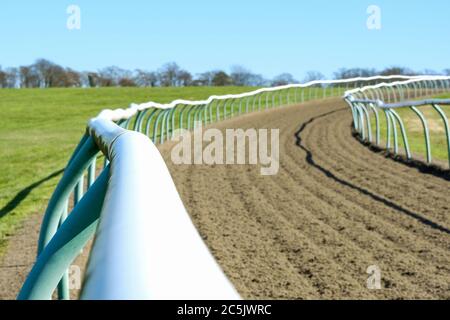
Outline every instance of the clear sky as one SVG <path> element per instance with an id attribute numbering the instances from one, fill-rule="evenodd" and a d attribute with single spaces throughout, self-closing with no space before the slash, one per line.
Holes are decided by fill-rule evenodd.
<path id="1" fill-rule="evenodd" d="M 289 72 L 301 80 L 307 70 L 318 70 L 328 76 L 341 67 L 366 67 L 381 68 L 394 65 L 406 66 L 417 70 L 432 69 L 439 71 L 450 67 L 450 1 L 446 0 L 341 0 L 279 0 L 275 1 L 257 0 L 166 0 L 162 1 L 146 0 L 39 0 L 2 0 L 0 6 L 0 65 L 5 67 L 32 63 L 36 58 L 43 57 L 78 70 L 94 70 L 111 65 L 131 69 L 140 68 L 152 70 L 169 61 L 175 61 L 182 67 L 194 73 L 220 68 L 228 70 L 231 65 L 240 64 L 267 77 L 272 77 L 283 72 Z M 68 15 L 65 10 L 72 4 L 78 5 L 81 10 L 81 30 L 69 30 L 66 26 Z M 369 16 L 366 11 L 369 5 L 378 5 L 381 10 L 381 30 L 369 30 L 365 24 Z"/>

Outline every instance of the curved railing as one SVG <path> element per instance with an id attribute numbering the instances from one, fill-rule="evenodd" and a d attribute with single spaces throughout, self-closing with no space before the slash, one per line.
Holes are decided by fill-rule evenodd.
<path id="1" fill-rule="evenodd" d="M 379 112 L 383 112 L 385 117 L 386 131 L 385 148 L 395 155 L 399 155 L 399 130 L 404 148 L 404 154 L 409 161 L 413 158 L 408 137 L 408 133 L 404 122 L 398 110 L 410 110 L 415 114 L 422 125 L 425 149 L 425 157 L 427 164 L 432 164 L 432 148 L 429 125 L 426 115 L 423 111 L 423 107 L 432 107 L 442 121 L 447 149 L 447 156 L 450 169 L 450 133 L 448 117 L 441 106 L 450 105 L 450 99 L 436 99 L 435 96 L 441 93 L 450 93 L 450 77 L 441 77 L 414 79 L 400 82 L 384 83 L 352 90 L 347 92 L 344 97 L 352 111 L 354 128 L 363 140 L 377 146 L 381 146 L 381 120 Z M 424 97 L 432 97 L 429 99 L 417 100 Z M 375 130 L 375 137 L 373 133 L 373 126 Z"/>
<path id="2" fill-rule="evenodd" d="M 155 146 L 142 134 L 123 129 L 112 122 L 99 118 L 89 122 L 88 132 L 70 162 L 49 204 L 42 226 L 43 231 L 39 240 L 39 256 L 19 295 L 18 299 L 50 299 L 54 290 L 76 256 L 94 234 L 96 238 L 91 253 L 81 297 L 87 299 L 146 299 L 183 298 L 187 297 L 233 299 L 240 297 L 219 268 L 190 221 L 164 162 Z M 83 171 L 100 149 L 110 162 L 78 203 L 59 229 L 60 215 L 66 201 L 68 192 L 79 180 Z M 66 295 L 67 286 L 63 284 L 59 291 Z"/>
<path id="3" fill-rule="evenodd" d="M 128 109 L 105 110 L 98 116 L 120 123 L 123 127 L 141 132 L 150 137 L 154 143 L 164 143 L 176 129 L 194 129 L 195 122 L 202 122 L 208 124 L 246 113 L 283 106 L 302 103 L 307 101 L 340 96 L 350 88 L 358 88 L 365 84 L 374 84 L 384 81 L 407 80 L 412 79 L 433 78 L 428 76 L 376 76 L 365 78 L 357 78 L 338 80 L 326 80 L 314 81 L 303 84 L 294 84 L 276 87 L 259 89 L 248 93 L 212 96 L 206 100 L 200 101 L 176 100 L 168 104 L 162 104 L 154 102 L 139 104 L 131 104 Z"/>
<path id="4" fill-rule="evenodd" d="M 360 99 L 368 89 L 348 90 L 369 84 L 376 87 L 379 82 L 406 80 L 421 84 L 420 90 L 437 93 L 441 87 L 436 77 L 380 76 L 376 77 L 329 81 L 315 81 L 308 83 L 261 89 L 237 95 L 213 96 L 203 101 L 177 100 L 169 104 L 148 103 L 131 105 L 129 109 L 105 110 L 89 122 L 87 130 L 69 161 L 63 176 L 51 198 L 44 216 L 38 246 L 38 258 L 19 295 L 18 299 L 50 299 L 56 287 L 60 299 L 69 299 L 69 293 L 67 269 L 88 241 L 95 235 L 95 240 L 91 251 L 81 298 L 92 299 L 149 299 L 180 298 L 184 299 L 205 298 L 237 299 L 239 296 L 211 255 L 195 229 L 181 201 L 165 164 L 154 144 L 165 142 L 178 129 L 193 129 L 198 122 L 208 124 L 246 113 L 305 102 L 309 100 L 340 96 L 345 92 L 353 111 L 366 109 L 350 100 L 355 98 Z M 97 177 L 97 160 L 99 152 L 106 158 L 102 173 Z M 69 202 L 73 197 L 73 208 L 69 215 Z M 355 123 L 359 129 L 362 125 L 358 117 Z M 448 78 L 445 83 L 448 89 Z"/>

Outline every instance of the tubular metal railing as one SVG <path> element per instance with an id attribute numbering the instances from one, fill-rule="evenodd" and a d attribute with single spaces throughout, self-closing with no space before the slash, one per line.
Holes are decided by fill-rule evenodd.
<path id="1" fill-rule="evenodd" d="M 109 120 L 99 118 L 90 121 L 86 135 L 82 140 L 67 168 L 50 202 L 42 224 L 42 232 L 39 241 L 40 254 L 19 295 L 18 299 L 50 299 L 59 281 L 63 297 L 69 297 L 67 284 L 60 282 L 72 262 L 93 235 L 96 237 L 91 253 L 81 297 L 87 299 L 148 299 L 181 298 L 185 297 L 235 299 L 240 297 L 214 260 L 190 221 L 164 162 L 158 151 L 148 138 L 139 133 L 123 129 Z M 69 191 L 74 187 L 99 150 L 103 152 L 110 162 L 73 209 L 59 228 L 61 216 Z"/>
<path id="2" fill-rule="evenodd" d="M 261 89 L 237 95 L 213 96 L 203 101 L 177 100 L 169 104 L 150 103 L 132 104 L 129 109 L 105 110 L 89 122 L 87 130 L 68 163 L 63 176 L 51 198 L 44 216 L 39 239 L 37 260 L 19 294 L 18 299 L 50 299 L 56 287 L 60 299 L 69 299 L 68 268 L 90 238 L 95 237 L 80 298 L 91 299 L 117 299 L 206 298 L 237 299 L 239 296 L 203 243 L 184 208 L 165 164 L 155 145 L 171 138 L 177 129 L 194 129 L 195 123 L 209 124 L 246 113 L 300 103 L 310 100 L 341 96 L 346 91 L 346 100 L 352 109 L 355 127 L 361 130 L 364 126 L 363 115 L 368 117 L 368 112 L 378 100 L 392 99 L 436 94 L 449 88 L 449 78 L 422 76 L 380 76 L 376 77 L 329 81 L 315 81 L 308 83 Z M 96 161 L 100 151 L 105 157 L 104 167 L 98 178 Z M 73 197 L 73 208 L 68 215 L 68 203 Z M 397 88 L 398 92 L 391 93 L 385 88 Z M 395 114 L 391 106 L 386 114 Z M 360 102 L 369 97 L 372 101 Z M 365 85 L 363 89 L 353 89 Z"/>
<path id="3" fill-rule="evenodd" d="M 448 117 L 441 106 L 450 105 L 450 99 L 438 99 L 434 98 L 422 100 L 417 100 L 424 97 L 432 97 L 442 93 L 450 93 L 450 77 L 435 77 L 431 78 L 415 79 L 401 82 L 383 83 L 346 92 L 344 98 L 350 106 L 352 112 L 354 129 L 358 132 L 363 140 L 381 147 L 381 126 L 380 111 L 384 112 L 386 127 L 385 149 L 395 155 L 399 155 L 399 130 L 402 138 L 405 156 L 409 160 L 413 159 L 406 126 L 398 110 L 410 109 L 418 117 L 423 129 L 426 162 L 432 165 L 432 149 L 429 124 L 422 108 L 429 106 L 438 114 L 443 124 L 447 149 L 447 158 L 450 166 L 450 133 Z M 373 134 L 373 125 L 375 129 L 375 138 Z M 373 115 L 375 121 L 372 121 L 371 114 Z"/>
<path id="4" fill-rule="evenodd" d="M 203 101 L 196 101 L 176 100 L 169 104 L 162 104 L 151 102 L 140 104 L 132 104 L 127 110 L 106 110 L 102 113 L 107 117 L 113 114 L 112 119 L 119 122 L 122 127 L 144 133 L 155 143 L 162 143 L 171 137 L 176 129 L 193 130 L 195 123 L 201 122 L 206 125 L 246 113 L 265 110 L 272 108 L 302 103 L 311 100 L 340 96 L 351 88 L 357 88 L 366 84 L 376 84 L 383 81 L 405 80 L 422 78 L 426 76 L 375 76 L 377 77 L 336 80 L 313 81 L 306 84 L 294 84 L 277 87 L 260 89 L 247 93 L 219 96 L 212 96 L 208 99 Z M 426 87 L 426 91 L 433 89 Z"/>

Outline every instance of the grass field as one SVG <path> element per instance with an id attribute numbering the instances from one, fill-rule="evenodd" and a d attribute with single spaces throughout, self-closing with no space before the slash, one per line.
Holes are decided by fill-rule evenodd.
<path id="1" fill-rule="evenodd" d="M 166 103 L 176 99 L 204 99 L 214 94 L 222 94 L 246 92 L 254 88 L 236 87 L 207 88 L 111 88 L 89 89 L 25 89 L 21 90 L 9 89 L 0 89 L 0 250 L 0 254 L 4 250 L 5 240 L 28 214 L 43 211 L 61 175 L 61 172 L 83 133 L 88 119 L 98 114 L 101 109 L 109 108 L 127 107 L 131 102 L 140 103 L 152 100 L 158 102 Z"/>
<path id="2" fill-rule="evenodd" d="M 443 163 L 446 167 L 448 158 L 447 143 L 444 124 L 438 113 L 430 106 L 424 106 L 419 108 L 427 120 L 429 128 L 430 136 L 432 158 L 440 163 Z M 407 132 L 407 136 L 411 151 L 414 156 L 423 160 L 426 159 L 426 152 L 425 137 L 421 121 L 415 113 L 410 108 L 404 108 L 396 110 L 404 122 Z M 384 113 L 380 111 L 380 127 L 381 131 L 380 138 L 383 147 L 386 145 L 387 133 L 386 119 Z M 404 146 L 400 131 L 398 131 L 399 139 L 399 151 L 404 152 Z M 449 119 L 450 114 L 450 106 L 441 106 Z M 373 137 L 375 140 L 375 120 L 373 116 L 372 119 Z M 450 95 L 442 95 L 436 98 L 446 99 L 450 98 Z M 391 146 L 393 146 L 392 136 L 391 138 Z"/>

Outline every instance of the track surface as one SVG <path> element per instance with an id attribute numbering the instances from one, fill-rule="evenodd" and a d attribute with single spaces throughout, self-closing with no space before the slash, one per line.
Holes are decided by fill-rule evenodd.
<path id="1" fill-rule="evenodd" d="M 339 98 L 249 115 L 217 124 L 215 128 L 280 128 L 280 171 L 276 176 L 262 177 L 257 166 L 173 166 L 170 160 L 171 143 L 159 148 L 165 157 L 183 200 L 197 227 L 226 273 L 244 298 L 287 298 L 291 299 L 330 298 L 344 299 L 351 298 L 450 298 L 450 183 L 388 159 L 367 149 L 351 136 L 351 114 L 345 104 Z M 370 265 L 378 265 L 382 273 L 382 290 L 367 290 L 367 269 Z"/>
<path id="2" fill-rule="evenodd" d="M 367 149 L 351 136 L 351 115 L 346 106 L 337 98 L 253 114 L 215 124 L 215 128 L 269 128 L 280 129 L 280 170 L 277 175 L 262 177 L 258 166 L 174 166 L 170 160 L 170 153 L 173 143 L 168 143 L 160 147 L 184 202 L 201 234 L 226 273 L 244 298 L 335 299 L 433 298 L 450 299 L 450 183 L 388 159 Z M 21 232 L 11 240 L 11 247 L 0 267 L 0 298 L 13 298 L 33 259 L 37 232 Z M 370 290 L 366 288 L 367 268 L 372 265 L 378 265 L 382 273 L 382 290 Z M 27 230 L 36 230 L 42 218 L 38 214 L 25 224 Z M 17 255 L 22 249 L 30 254 Z"/>

